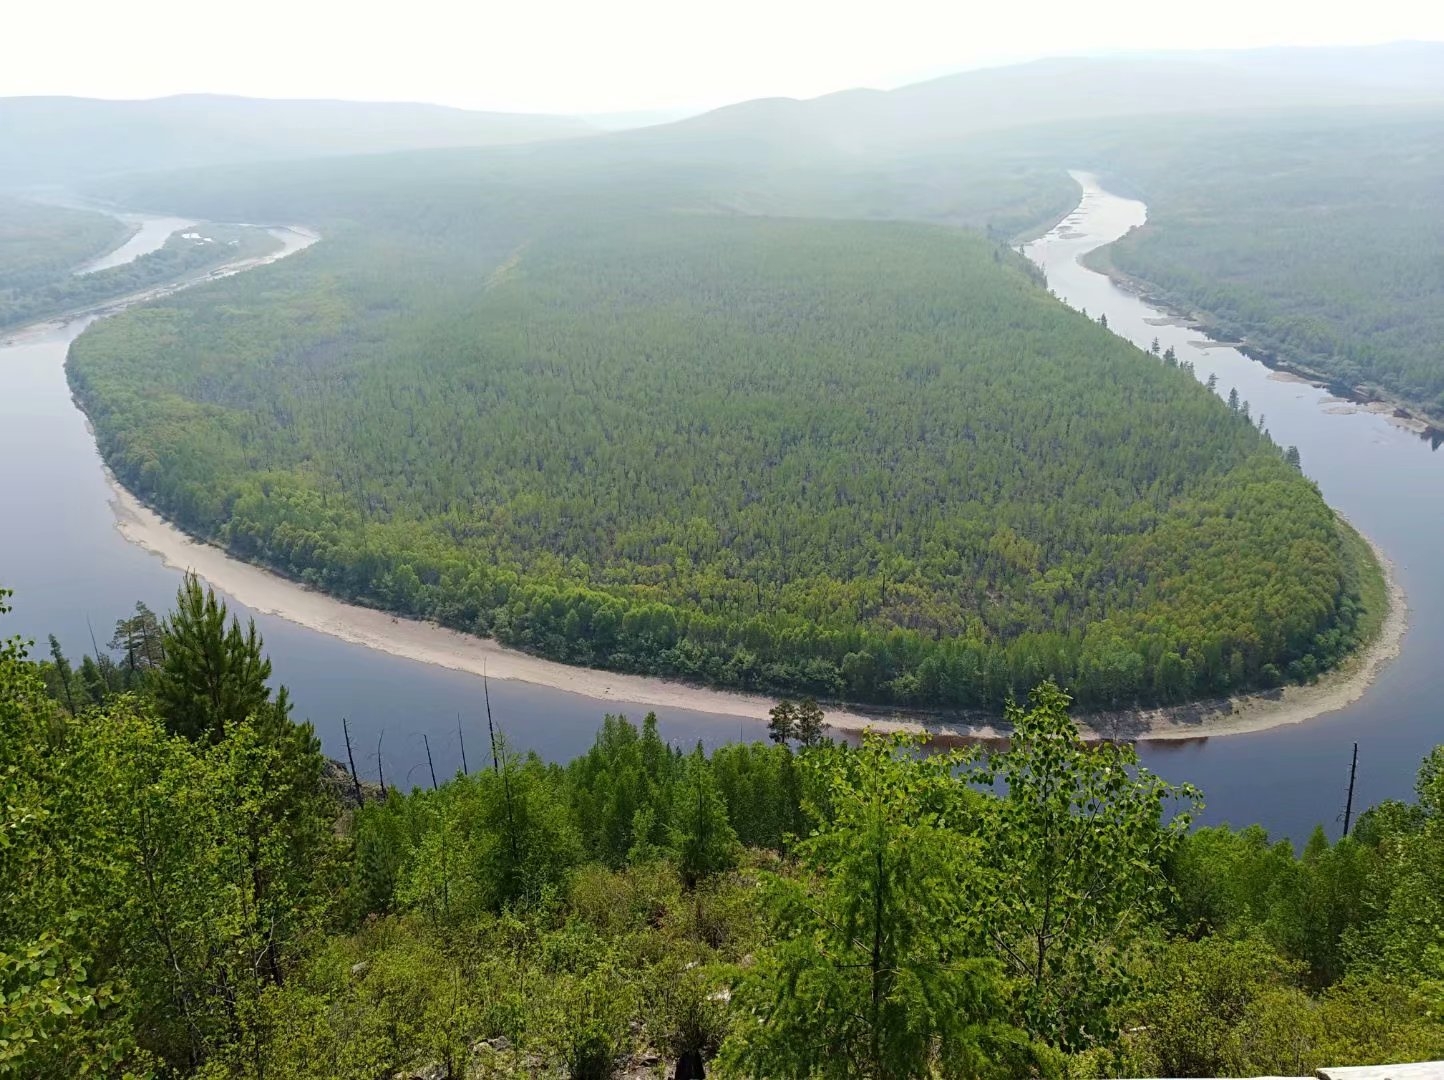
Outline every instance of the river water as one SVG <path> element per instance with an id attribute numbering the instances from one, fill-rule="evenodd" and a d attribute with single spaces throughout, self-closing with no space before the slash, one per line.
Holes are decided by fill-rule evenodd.
<path id="1" fill-rule="evenodd" d="M 1302 839 L 1317 821 L 1337 835 L 1352 742 L 1361 742 L 1357 806 L 1408 794 L 1420 758 L 1444 736 L 1428 670 L 1444 637 L 1444 577 L 1435 554 L 1436 538 L 1444 534 L 1444 460 L 1426 442 L 1375 414 L 1337 411 L 1339 404 L 1308 385 L 1273 379 L 1267 369 L 1230 349 L 1197 347 L 1198 332 L 1151 322 L 1161 315 L 1075 262 L 1078 256 L 1142 222 L 1144 206 L 1091 189 L 1076 214 L 1026 251 L 1045 268 L 1055 292 L 1143 346 L 1157 338 L 1196 364 L 1201 379 L 1216 371 L 1222 392 L 1235 385 L 1282 443 L 1299 445 L 1306 471 L 1320 482 L 1325 494 L 1396 561 L 1414 612 L 1402 656 L 1356 705 L 1303 725 L 1255 734 L 1146 745 L 1140 750 L 1148 765 L 1173 781 L 1192 781 L 1206 792 L 1206 821 L 1261 822 L 1275 834 Z M 91 632 L 102 646 L 138 599 L 163 612 L 174 596 L 179 574 L 118 534 L 105 474 L 85 418 L 72 403 L 62 367 L 68 347 L 94 316 L 19 332 L 0 343 L 0 585 L 15 589 L 14 613 L 0 623 L 0 634 L 18 633 L 42 642 L 53 632 L 72 656 L 91 649 Z M 329 755 L 344 758 L 341 717 L 349 718 L 359 771 L 374 778 L 380 741 L 388 781 L 406 786 L 429 781 L 422 735 L 428 736 L 439 776 L 460 767 L 462 739 L 471 769 L 486 762 L 482 682 L 474 676 L 380 653 L 261 613 L 256 615 L 279 681 L 290 687 L 299 715 L 313 720 Z M 639 720 L 647 706 L 599 700 L 521 682 L 491 681 L 492 711 L 513 745 L 561 761 L 586 750 L 605 711 L 621 711 Z M 759 722 L 679 709 L 657 708 L 663 737 L 683 747 L 763 737 Z M 137 217 L 141 230 L 128 244 L 130 259 L 153 249 L 185 221 Z"/>
<path id="2" fill-rule="evenodd" d="M 77 269 L 76 274 L 87 274 L 125 264 L 132 261 L 142 255 L 159 249 L 171 235 L 196 223 L 188 219 L 124 213 L 114 215 L 135 229 L 129 239 L 118 247 Z"/>

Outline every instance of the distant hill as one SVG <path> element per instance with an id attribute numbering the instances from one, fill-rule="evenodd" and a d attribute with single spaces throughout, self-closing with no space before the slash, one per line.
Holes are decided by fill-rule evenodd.
<path id="1" fill-rule="evenodd" d="M 770 155 L 779 161 L 798 160 L 820 152 L 864 153 L 901 150 L 983 132 L 1039 124 L 1133 116 L 1376 104 L 1444 100 L 1444 43 L 1400 43 L 1374 47 L 1173 53 L 1086 58 L 1060 58 L 952 75 L 887 91 L 852 89 L 809 100 L 780 98 L 749 100 L 675 123 L 627 134 L 636 141 L 685 146 L 702 155 Z"/>
<path id="2" fill-rule="evenodd" d="M 511 144 L 592 134 L 598 129 L 582 120 L 553 116 L 476 112 L 431 105 L 310 100 L 266 100 L 207 95 L 190 95 L 139 101 L 118 101 L 57 97 L 0 98 L 0 188 L 65 184 L 123 172 L 427 148 Z"/>

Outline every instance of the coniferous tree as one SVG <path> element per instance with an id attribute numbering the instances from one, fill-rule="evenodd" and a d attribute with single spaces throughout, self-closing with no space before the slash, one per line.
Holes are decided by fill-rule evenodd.
<path id="1" fill-rule="evenodd" d="M 56 677 L 61 689 L 61 697 L 71 715 L 77 715 L 77 710 L 73 690 L 74 674 L 70 664 L 63 652 L 56 636 L 52 634 L 49 638 L 50 652 Z"/>
<path id="2" fill-rule="evenodd" d="M 868 734 L 859 750 L 824 749 L 803 759 L 825 801 L 808 804 L 816 831 L 798 847 L 805 874 L 767 880 L 764 904 L 776 941 L 761 953 L 737 990 L 738 1021 L 721 1054 L 730 1075 L 841 1078 L 967 1076 L 1007 1071 L 997 1062 L 1018 1056 L 1028 1041 L 1007 1023 L 1001 968 L 987 954 L 977 905 L 981 850 L 959 827 L 971 796 L 950 772 L 956 762 L 945 755 L 918 759 L 907 741 Z"/>
<path id="3" fill-rule="evenodd" d="M 674 818 L 671 830 L 671 846 L 676 855 L 678 869 L 687 888 L 694 888 L 705 878 L 735 866 L 739 852 L 737 837 L 728 817 L 727 807 L 718 789 L 716 778 L 699 746 L 696 751 L 686 759 L 674 803 Z"/>
<path id="4" fill-rule="evenodd" d="M 768 728 L 770 740 L 779 745 L 785 745 L 791 740 L 797 737 L 798 717 L 797 705 L 789 699 L 783 699 L 770 709 Z"/>
<path id="5" fill-rule="evenodd" d="M 824 719 L 824 712 L 814 699 L 808 698 L 797 706 L 795 712 L 795 736 L 803 747 L 812 747 L 818 745 L 823 741 Z"/>
<path id="6" fill-rule="evenodd" d="M 157 673 L 154 697 L 169 730 L 193 740 L 221 741 L 228 730 L 253 715 L 272 700 L 268 680 L 272 669 L 252 620 L 243 633 L 238 619 L 232 617 L 227 625 L 227 606 L 193 574 L 187 574 L 177 593 L 176 607 L 164 624 L 163 659 Z M 284 714 L 289 711 L 288 701 L 283 687 L 274 704 Z"/>

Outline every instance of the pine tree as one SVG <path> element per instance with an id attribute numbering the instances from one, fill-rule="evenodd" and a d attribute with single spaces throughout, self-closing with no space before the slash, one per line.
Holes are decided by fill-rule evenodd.
<path id="1" fill-rule="evenodd" d="M 160 666 L 164 659 L 164 629 L 158 616 L 142 602 L 137 602 L 134 616 L 117 621 L 109 647 L 124 654 L 123 664 L 133 672 L 152 670 Z"/>
<path id="2" fill-rule="evenodd" d="M 164 659 L 157 673 L 155 698 L 168 730 L 194 740 L 220 741 L 229 730 L 257 712 L 272 699 L 268 683 L 272 666 L 262 651 L 262 642 L 252 620 L 244 633 L 234 616 L 227 627 L 227 609 L 210 588 L 203 589 L 197 577 L 188 573 L 178 591 L 176 609 L 164 623 Z M 284 713 L 289 707 L 283 690 L 274 703 Z"/>
<path id="3" fill-rule="evenodd" d="M 796 704 L 788 699 L 783 699 L 769 711 L 769 739 L 780 745 L 784 745 L 797 736 L 798 718 Z"/>
<path id="4" fill-rule="evenodd" d="M 71 715 L 77 715 L 77 709 L 73 694 L 73 673 L 70 663 L 64 655 L 57 637 L 52 634 L 49 638 L 50 651 L 57 679 L 61 688 L 61 695 Z"/>
<path id="5" fill-rule="evenodd" d="M 700 746 L 687 758 L 674 803 L 674 817 L 671 833 L 671 845 L 676 854 L 678 869 L 687 889 L 695 888 L 703 879 L 736 865 L 739 849 L 737 838 L 729 820 L 726 806 L 709 763 Z"/>
<path id="6" fill-rule="evenodd" d="M 824 714 L 822 709 L 815 700 L 809 698 L 796 707 L 795 716 L 795 736 L 804 747 L 812 747 L 820 744 L 823 740 Z"/>

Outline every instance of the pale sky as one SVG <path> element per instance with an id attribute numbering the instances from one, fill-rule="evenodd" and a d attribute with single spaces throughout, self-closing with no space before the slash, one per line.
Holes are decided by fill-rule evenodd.
<path id="1" fill-rule="evenodd" d="M 53 94 L 129 98 L 202 91 L 257 96 L 426 101 L 469 108 L 572 113 L 711 106 L 772 94 L 807 97 L 853 86 L 889 87 L 954 70 L 1053 55 L 1144 49 L 1376 43 L 1403 39 L 1444 40 L 1444 2 L 1434 0 L 1079 0 L 728 0 L 703 4 L 681 0 L 216 0 L 4 0 L 0 9 L 0 95 Z"/>

